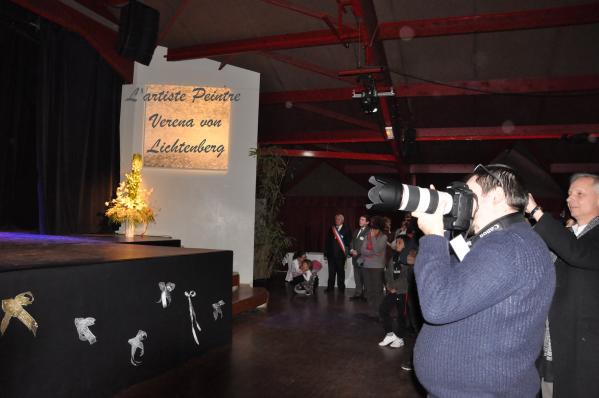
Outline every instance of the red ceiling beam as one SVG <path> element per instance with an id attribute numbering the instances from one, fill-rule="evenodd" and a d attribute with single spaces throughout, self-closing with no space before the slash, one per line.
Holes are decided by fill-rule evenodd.
<path id="1" fill-rule="evenodd" d="M 565 136 L 570 136 L 583 133 L 587 133 L 595 137 L 599 137 L 599 124 L 573 124 L 571 125 L 520 125 L 505 127 L 498 126 L 488 127 L 469 127 L 447 128 L 420 128 L 416 129 L 416 141 L 453 141 L 476 140 L 488 141 L 495 140 L 549 139 L 559 139 Z"/>
<path id="2" fill-rule="evenodd" d="M 370 122 L 366 120 L 357 118 L 350 116 L 337 112 L 325 109 L 324 108 L 308 104 L 296 103 L 298 104 L 293 104 L 293 107 L 324 116 L 332 119 L 368 129 L 369 130 L 379 130 L 379 126 L 375 123 Z"/>
<path id="3" fill-rule="evenodd" d="M 212 57 L 222 55 L 254 51 L 267 51 L 338 44 L 340 40 L 339 37 L 327 30 L 321 30 L 317 31 L 307 32 L 292 34 L 284 34 L 252 39 L 247 39 L 218 43 L 200 45 L 174 49 L 169 49 L 167 55 L 167 60 L 171 61 L 200 58 Z M 345 42 L 355 42 L 359 36 L 357 31 L 347 28 L 344 32 L 340 34 L 341 40 Z"/>
<path id="4" fill-rule="evenodd" d="M 291 149 L 284 149 L 278 148 L 271 151 L 285 157 L 304 157 L 326 159 L 334 159 L 357 160 L 375 161 L 396 162 L 394 155 L 381 154 L 346 152 L 320 151 L 299 150 Z"/>
<path id="5" fill-rule="evenodd" d="M 599 75 L 590 75 L 586 76 L 554 77 L 541 77 L 510 79 L 500 79 L 477 81 L 461 81 L 449 82 L 444 85 L 429 83 L 421 83 L 405 85 L 397 85 L 393 87 L 396 97 L 450 96 L 469 95 L 514 94 L 583 91 L 590 91 L 599 90 Z M 263 93 L 260 97 L 261 104 L 268 104 L 283 103 L 287 101 L 296 102 L 322 102 L 351 100 L 353 91 L 363 89 L 360 87 L 352 88 L 335 88 L 316 90 L 304 90 Z M 391 87 L 380 86 L 378 91 L 389 91 Z"/>
<path id="6" fill-rule="evenodd" d="M 314 11 L 308 9 L 297 5 L 292 4 L 286 1 L 280 0 L 263 0 L 264 2 L 296 12 L 308 16 L 324 21 L 334 35 L 338 38 L 341 43 L 343 42 L 339 30 L 340 29 L 346 29 L 342 24 L 342 20 L 339 18 L 339 29 L 334 25 L 332 17 L 327 14 L 322 12 Z M 341 14 L 343 6 L 339 5 L 339 13 Z"/>
<path id="7" fill-rule="evenodd" d="M 401 39 L 400 29 L 407 27 L 411 29 L 415 38 L 422 37 L 441 36 L 463 34 L 544 28 L 594 23 L 599 22 L 599 3 L 586 4 L 553 8 L 500 13 L 493 13 L 469 16 L 462 16 L 421 20 L 412 20 L 383 23 L 379 25 L 379 36 L 380 40 Z"/>
<path id="8" fill-rule="evenodd" d="M 599 173 L 599 163 L 556 163 L 550 165 L 550 173 L 561 174 L 586 173 Z"/>
<path id="9" fill-rule="evenodd" d="M 96 0 L 76 0 L 76 2 L 82 5 L 95 13 L 112 22 L 119 25 L 119 18 L 112 13 L 108 8 L 104 1 Z"/>
<path id="10" fill-rule="evenodd" d="M 474 164 L 412 164 L 409 168 L 411 174 L 470 174 L 473 170 Z M 599 173 L 599 163 L 556 163 L 550 165 L 550 173 L 555 174 L 565 174 L 580 173 L 584 172 L 589 173 Z M 391 167 L 380 165 L 359 165 L 349 164 L 344 166 L 344 172 L 348 174 L 394 174 L 398 171 Z"/>
<path id="11" fill-rule="evenodd" d="M 517 125 L 507 129 L 501 126 L 481 127 L 433 128 L 416 128 L 416 141 L 456 141 L 479 140 L 483 141 L 502 140 L 551 139 L 560 139 L 564 137 L 571 137 L 578 134 L 587 134 L 591 137 L 599 138 L 599 124 L 573 124 L 569 125 Z M 344 143 L 378 143 L 387 141 L 377 129 L 367 130 L 333 131 L 321 132 L 299 133 L 286 134 L 283 138 L 271 137 L 259 139 L 259 145 L 333 144 Z"/>
<path id="12" fill-rule="evenodd" d="M 133 61 L 121 57 L 116 51 L 117 33 L 92 19 L 58 1 L 52 0 L 13 0 L 13 2 L 44 18 L 80 35 L 117 71 L 126 82 L 131 82 L 133 77 Z"/>
<path id="13" fill-rule="evenodd" d="M 400 39 L 400 28 L 407 26 L 414 29 L 415 37 L 426 37 L 485 32 L 544 28 L 571 25 L 595 23 L 599 22 L 599 3 L 522 11 L 506 13 L 498 13 L 430 19 L 393 22 L 378 24 L 377 37 L 382 40 Z M 168 49 L 167 60 L 177 60 L 210 57 L 234 53 L 265 50 L 276 50 L 338 44 L 340 38 L 344 43 L 360 41 L 360 35 L 357 29 L 344 28 L 343 32 L 338 36 L 329 30 L 322 30 L 233 41 L 208 44 L 176 49 Z"/>
<path id="14" fill-rule="evenodd" d="M 352 85 L 352 86 L 356 84 L 356 78 L 340 77 L 337 72 L 320 66 L 315 64 L 310 63 L 288 56 L 277 53 L 265 51 L 261 51 L 259 54 L 270 58 L 293 66 L 302 69 L 306 70 Z"/>
<path id="15" fill-rule="evenodd" d="M 261 145 L 281 145 L 316 144 L 360 143 L 375 142 L 384 142 L 386 141 L 381 135 L 379 131 L 365 130 L 367 131 L 335 131 L 311 133 L 298 133 L 286 135 L 284 138 L 259 138 L 258 143 Z"/>
<path id="16" fill-rule="evenodd" d="M 475 166 L 476 165 L 470 164 L 412 164 L 409 166 L 410 174 L 467 174 L 472 172 Z"/>

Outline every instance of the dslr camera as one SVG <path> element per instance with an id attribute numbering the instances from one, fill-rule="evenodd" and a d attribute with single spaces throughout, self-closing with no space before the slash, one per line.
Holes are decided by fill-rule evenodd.
<path id="1" fill-rule="evenodd" d="M 371 176 L 368 181 L 374 185 L 368 192 L 368 198 L 372 203 L 366 205 L 366 209 L 381 210 L 396 210 L 410 212 L 423 212 L 431 214 L 435 212 L 442 205 L 444 228 L 451 231 L 466 231 L 470 228 L 474 203 L 474 193 L 462 182 L 452 182 L 443 192 L 410 185 L 403 184 L 394 180 L 376 176 Z"/>

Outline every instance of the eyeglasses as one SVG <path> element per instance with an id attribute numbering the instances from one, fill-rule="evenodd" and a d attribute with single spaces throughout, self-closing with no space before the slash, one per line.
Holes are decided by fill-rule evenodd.
<path id="1" fill-rule="evenodd" d="M 499 187 L 502 187 L 502 183 L 500 179 L 486 167 L 482 164 L 478 164 L 474 169 L 474 173 L 480 173 L 481 170 L 485 173 L 493 178 L 497 183 Z M 500 165 L 489 165 L 492 166 L 504 167 L 506 168 L 511 170 L 512 169 L 508 166 Z"/>

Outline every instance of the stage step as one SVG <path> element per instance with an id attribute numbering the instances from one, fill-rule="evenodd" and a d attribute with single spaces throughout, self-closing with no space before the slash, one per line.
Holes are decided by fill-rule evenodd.
<path id="1" fill-rule="evenodd" d="M 269 297 L 269 293 L 265 288 L 257 287 L 252 287 L 246 284 L 240 284 L 238 289 L 233 291 L 232 296 L 233 305 L 232 306 L 232 315 L 235 316 L 243 312 L 255 309 L 258 307 L 267 305 Z"/>
<path id="2" fill-rule="evenodd" d="M 234 292 L 238 289 L 240 284 L 240 280 L 239 273 L 237 272 L 233 272 L 232 279 L 232 291 Z"/>

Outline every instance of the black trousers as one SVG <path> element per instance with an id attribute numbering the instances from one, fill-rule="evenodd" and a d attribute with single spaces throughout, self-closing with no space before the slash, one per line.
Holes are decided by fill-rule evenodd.
<path id="1" fill-rule="evenodd" d="M 328 288 L 333 288 L 335 284 L 335 278 L 337 278 L 337 286 L 342 289 L 345 289 L 345 267 L 346 257 L 340 257 L 334 258 L 332 257 L 328 257 L 328 269 L 329 273 L 328 282 Z"/>
<path id="2" fill-rule="evenodd" d="M 382 321 L 385 333 L 393 332 L 393 327 L 391 314 L 393 308 L 396 308 L 397 313 L 398 335 L 400 337 L 405 336 L 407 329 L 407 325 L 406 318 L 404 314 L 406 305 L 405 298 L 405 294 L 389 293 L 385 295 L 379 309 L 379 315 Z"/>

